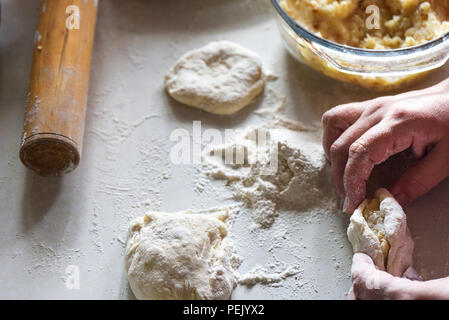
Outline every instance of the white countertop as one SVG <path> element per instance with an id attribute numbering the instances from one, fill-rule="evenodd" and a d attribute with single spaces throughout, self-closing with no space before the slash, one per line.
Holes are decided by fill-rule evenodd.
<path id="1" fill-rule="evenodd" d="M 185 52 L 217 39 L 232 40 L 258 52 L 263 58 L 266 67 L 280 77 L 269 85 L 273 92 L 286 97 L 288 117 L 307 123 L 319 120 L 325 110 L 337 104 L 374 97 L 376 94 L 331 80 L 294 61 L 283 48 L 268 0 L 190 0 L 186 1 L 102 0 L 100 6 L 92 68 L 84 151 L 81 164 L 75 172 L 62 178 L 42 178 L 26 170 L 17 158 L 29 78 L 34 32 L 37 22 L 39 0 L 3 0 L 3 13 L 0 35 L 0 200 L 0 298 L 121 299 L 134 298 L 128 288 L 123 258 L 128 220 L 149 210 L 175 211 L 196 208 L 205 208 L 231 203 L 230 194 L 221 182 L 199 181 L 197 168 L 190 166 L 175 166 L 167 159 L 170 146 L 169 135 L 176 127 L 191 130 L 193 120 L 201 120 L 204 128 L 238 128 L 261 120 L 252 111 L 270 102 L 263 96 L 246 110 L 233 117 L 221 118 L 182 106 L 170 99 L 163 89 L 163 76 L 170 66 Z M 277 236 L 280 226 L 276 224 L 271 229 L 249 234 L 245 231 L 249 220 L 243 216 L 237 220 L 233 230 L 239 252 L 245 259 L 239 271 L 244 273 L 257 265 L 267 265 L 278 259 L 287 264 L 299 264 L 304 271 L 299 278 L 289 278 L 277 286 L 237 287 L 232 296 L 236 299 L 287 299 L 344 298 L 350 284 L 351 247 L 346 238 L 347 217 L 338 212 L 321 217 L 291 216 L 294 221 L 287 231 L 289 242 L 301 244 L 293 249 L 288 247 L 268 250 L 270 237 Z M 449 275 L 449 182 L 445 180 L 440 186 L 407 208 L 410 228 L 416 242 L 415 265 L 426 279 Z M 80 290 L 66 289 L 66 267 L 76 265 L 80 271 Z M 421 87 L 436 82 L 449 74 L 448 68 L 432 75 Z M 204 191 L 197 187 L 198 183 L 206 183 Z"/>

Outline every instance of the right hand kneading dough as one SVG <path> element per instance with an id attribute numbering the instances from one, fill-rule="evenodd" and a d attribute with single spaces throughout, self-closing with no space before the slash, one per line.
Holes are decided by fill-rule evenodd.
<path id="1" fill-rule="evenodd" d="M 236 261 L 231 240 L 229 239 L 226 226 L 224 222 L 228 217 L 228 209 L 210 209 L 206 214 L 191 212 L 168 213 L 156 212 L 151 212 L 131 222 L 128 241 L 126 251 L 128 278 L 132 291 L 138 299 L 181 299 L 185 300 L 202 299 L 229 299 L 233 289 L 236 284 L 234 270 Z"/>
<path id="2" fill-rule="evenodd" d="M 212 42 L 205 46 L 187 53 L 180 59 L 174 67 L 170 69 L 165 78 L 165 85 L 168 92 L 174 99 L 181 103 L 204 110 L 211 113 L 222 115 L 230 115 L 240 110 L 246 106 L 258 95 L 264 90 L 265 78 L 262 69 L 262 62 L 257 54 L 230 41 Z"/>
<path id="3" fill-rule="evenodd" d="M 348 237 L 353 247 L 354 252 L 361 252 L 369 255 L 380 270 L 388 272 L 394 276 L 402 276 L 408 267 L 411 267 L 413 263 L 413 254 L 414 244 L 407 226 L 406 216 L 401 206 L 386 189 L 379 189 L 376 193 L 375 198 L 370 200 L 366 200 L 355 210 L 350 219 L 350 224 L 347 231 Z"/>

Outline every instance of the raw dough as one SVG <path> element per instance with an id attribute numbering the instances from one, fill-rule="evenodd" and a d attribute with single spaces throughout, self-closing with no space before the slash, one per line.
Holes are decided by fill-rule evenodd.
<path id="1" fill-rule="evenodd" d="M 229 299 L 236 282 L 234 273 L 234 269 L 238 265 L 231 241 L 228 237 L 227 229 L 225 222 L 229 216 L 228 209 L 216 209 L 205 213 L 191 212 L 166 213 L 158 212 L 151 212 L 142 217 L 133 220 L 130 226 L 126 251 L 128 278 L 131 288 L 135 295 L 139 299 Z"/>
<path id="2" fill-rule="evenodd" d="M 201 109 L 214 114 L 225 115 L 233 114 L 246 106 L 258 95 L 264 90 L 265 78 L 262 69 L 262 63 L 258 55 L 249 50 L 229 41 L 211 42 L 203 47 L 185 54 L 167 74 L 165 78 L 165 86 L 170 95 L 176 100 L 184 104 Z"/>
<path id="3" fill-rule="evenodd" d="M 386 271 L 395 276 L 402 276 L 408 267 L 412 267 L 414 244 L 407 226 L 406 216 L 400 205 L 386 189 L 379 189 L 376 193 L 375 198 L 370 200 L 365 200 L 355 211 L 351 217 L 349 226 L 347 232 L 349 240 L 353 247 L 354 252 L 362 252 L 370 256 L 373 260 L 376 266 L 381 270 Z"/>

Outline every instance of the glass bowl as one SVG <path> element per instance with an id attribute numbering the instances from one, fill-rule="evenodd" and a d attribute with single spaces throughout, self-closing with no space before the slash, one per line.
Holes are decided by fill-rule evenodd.
<path id="1" fill-rule="evenodd" d="M 382 50 L 361 49 L 340 44 L 322 38 L 310 32 L 296 23 L 282 8 L 277 0 L 270 0 L 277 13 L 278 24 L 282 38 L 288 50 L 294 57 L 329 77 L 346 82 L 353 83 L 375 90 L 383 91 L 399 89 L 425 77 L 430 72 L 444 65 L 449 58 L 449 33 L 433 40 L 420 45 L 402 49 Z"/>

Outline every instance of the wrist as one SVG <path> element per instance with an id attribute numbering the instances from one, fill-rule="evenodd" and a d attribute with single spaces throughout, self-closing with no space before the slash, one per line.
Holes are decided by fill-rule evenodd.
<path id="1" fill-rule="evenodd" d="M 428 292 L 425 287 L 424 282 L 418 281 L 414 281 L 404 278 L 394 278 L 391 284 L 389 295 L 390 298 L 396 300 L 417 300 L 426 299 L 426 292 Z"/>

